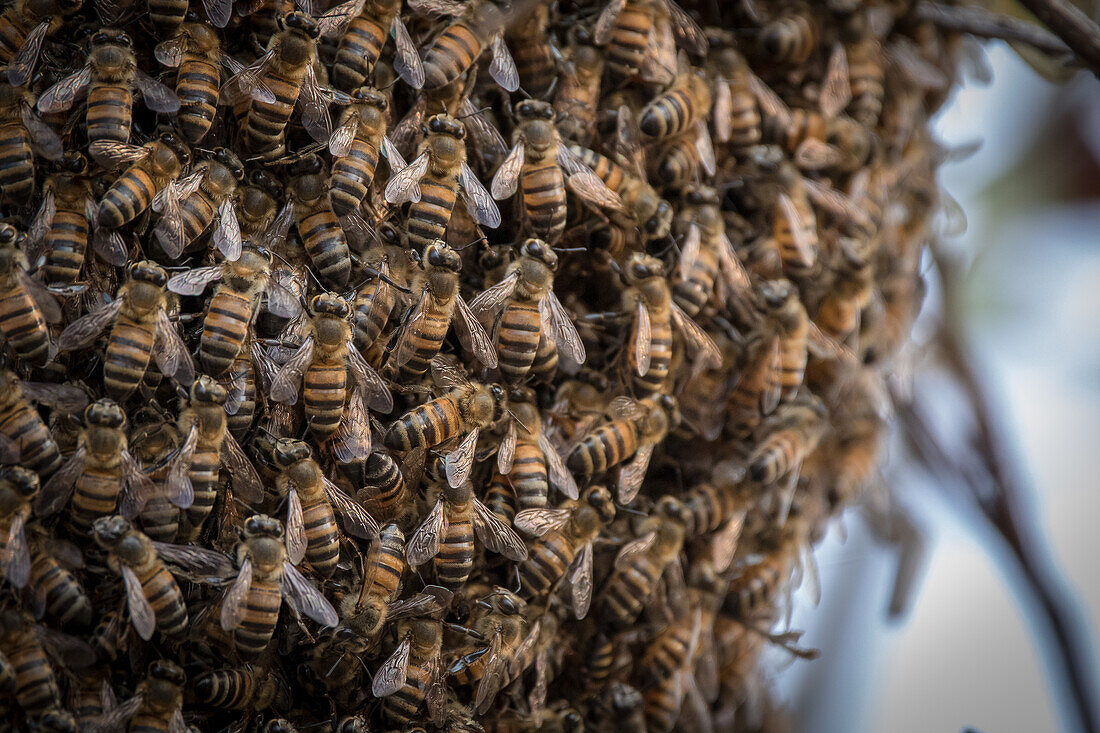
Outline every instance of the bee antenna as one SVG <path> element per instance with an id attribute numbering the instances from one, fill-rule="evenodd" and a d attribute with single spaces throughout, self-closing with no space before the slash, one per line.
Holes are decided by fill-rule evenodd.
<path id="1" fill-rule="evenodd" d="M 633 509 L 621 504 L 617 504 L 617 511 L 622 511 L 640 516 L 646 517 L 650 516 L 648 514 L 639 510 Z"/>
<path id="2" fill-rule="evenodd" d="M 521 420 L 510 409 L 506 409 L 506 411 L 511 418 L 516 422 L 522 426 L 527 432 L 531 432 L 531 428 L 528 426 Z"/>
<path id="3" fill-rule="evenodd" d="M 460 120 L 472 116 L 474 116 L 486 111 L 491 111 L 491 106 L 484 106 L 486 107 L 479 108 L 458 117 L 456 119 Z"/>
<path id="4" fill-rule="evenodd" d="M 556 252 L 570 253 L 583 252 L 588 251 L 587 248 L 581 247 L 574 247 L 570 248 L 562 247 L 553 247 L 552 249 Z"/>
<path id="5" fill-rule="evenodd" d="M 454 248 L 456 252 L 457 251 L 462 251 L 470 246 L 471 246 L 480 242 L 484 242 L 488 247 L 488 242 L 487 237 L 483 235 L 475 239 L 460 247 Z"/>

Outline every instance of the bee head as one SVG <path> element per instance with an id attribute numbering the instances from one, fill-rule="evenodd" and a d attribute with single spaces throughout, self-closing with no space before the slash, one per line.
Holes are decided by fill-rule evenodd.
<path id="1" fill-rule="evenodd" d="M 0 225 L 0 246 L 5 246 L 14 245 L 18 240 L 20 235 L 16 227 L 11 224 L 3 221 Z"/>
<path id="2" fill-rule="evenodd" d="M 281 197 L 283 190 L 281 183 L 273 176 L 269 173 L 261 169 L 252 170 L 248 175 L 248 181 L 251 185 L 261 189 L 272 197 L 277 199 Z"/>
<path id="3" fill-rule="evenodd" d="M 21 466 L 12 465 L 0 468 L 0 481 L 7 481 L 21 497 L 28 498 L 34 496 L 38 491 L 40 483 L 38 477 L 35 472 Z"/>
<path id="4" fill-rule="evenodd" d="M 129 36 L 125 32 L 115 29 L 107 28 L 99 31 L 92 36 L 91 43 L 93 47 L 99 47 L 109 45 L 115 45 L 124 46 L 128 48 L 132 46 L 132 42 Z"/>
<path id="5" fill-rule="evenodd" d="M 329 315 L 337 318 L 344 319 L 348 318 L 350 314 L 350 308 L 346 300 L 336 293 L 326 292 L 314 296 L 311 301 L 310 308 L 313 313 L 319 315 Z"/>
<path id="6" fill-rule="evenodd" d="M 68 173 L 77 174 L 83 174 L 87 172 L 88 164 L 87 159 L 80 151 L 71 150 L 65 152 L 58 163 L 59 169 Z"/>
<path id="7" fill-rule="evenodd" d="M 493 422 L 497 422 L 502 418 L 507 407 L 507 394 L 504 388 L 497 384 L 491 384 L 488 389 L 494 401 L 494 407 Z"/>
<path id="8" fill-rule="evenodd" d="M 243 181 L 245 178 L 245 172 L 243 164 L 239 158 L 231 149 L 220 147 L 214 150 L 213 160 L 219 163 L 229 169 L 238 181 Z"/>
<path id="9" fill-rule="evenodd" d="M 686 523 L 688 519 L 688 513 L 686 508 L 683 503 L 674 497 L 665 495 L 659 499 L 654 509 L 654 516 L 661 516 L 682 524 Z"/>
<path id="10" fill-rule="evenodd" d="M 130 266 L 129 275 L 131 279 L 152 284 L 158 287 L 164 287 L 167 283 L 168 278 L 165 270 L 154 262 L 147 260 L 142 260 Z"/>
<path id="11" fill-rule="evenodd" d="M 794 292 L 793 285 L 787 279 L 765 280 L 760 287 L 759 292 L 763 302 L 768 309 L 779 309 L 791 298 Z"/>
<path id="12" fill-rule="evenodd" d="M 631 256 L 624 271 L 628 281 L 633 283 L 663 276 L 664 267 L 661 261 L 651 256 L 640 253 L 634 253 Z"/>
<path id="13" fill-rule="evenodd" d="M 303 12 L 293 12 L 281 20 L 281 25 L 286 28 L 298 30 L 304 33 L 311 38 L 316 39 L 320 34 L 318 25 L 315 19 Z"/>
<path id="14" fill-rule="evenodd" d="M 597 485 L 589 488 L 584 494 L 583 499 L 587 504 L 597 511 L 603 523 L 608 524 L 614 520 L 616 512 L 613 498 L 610 491 L 606 487 Z"/>
<path id="15" fill-rule="evenodd" d="M 523 255 L 530 257 L 543 263 L 551 270 L 556 270 L 558 263 L 558 257 L 556 252 L 545 242 L 539 239 L 533 238 L 528 238 L 524 243 L 521 250 Z"/>
<path id="16" fill-rule="evenodd" d="M 437 240 L 426 247 L 423 259 L 432 267 L 443 268 L 455 272 L 460 272 L 462 264 L 461 259 L 458 253 L 441 240 Z"/>
<path id="17" fill-rule="evenodd" d="M 158 138 L 160 142 L 171 150 L 176 155 L 179 160 L 181 165 L 186 165 L 190 162 L 191 158 L 190 150 L 182 138 L 174 131 L 170 129 L 163 129 Z"/>
<path id="18" fill-rule="evenodd" d="M 354 99 L 358 100 L 382 110 L 388 109 L 388 100 L 383 94 L 373 87 L 369 86 L 362 86 L 355 90 L 352 95 Z"/>
<path id="19" fill-rule="evenodd" d="M 693 206 L 701 206 L 706 205 L 717 206 L 719 203 L 719 198 L 717 190 L 709 186 L 698 184 L 689 184 L 684 189 L 683 194 L 683 198 L 686 203 Z"/>
<path id="20" fill-rule="evenodd" d="M 121 515 L 114 515 L 98 518 L 93 522 L 91 530 L 94 537 L 101 546 L 109 547 L 118 543 L 132 528 L 130 521 Z"/>
<path id="21" fill-rule="evenodd" d="M 281 537 L 283 533 L 283 529 L 282 524 L 278 520 L 266 515 L 258 514 L 250 517 L 245 521 L 244 530 L 247 536 L 254 537 L 268 537 L 276 539 Z"/>
<path id="22" fill-rule="evenodd" d="M 182 686 L 185 681 L 185 676 L 183 670 L 176 664 L 167 660 L 154 660 L 150 665 L 148 669 L 148 675 L 149 677 L 169 682 L 173 684 Z"/>
<path id="23" fill-rule="evenodd" d="M 310 446 L 306 442 L 299 440 L 287 438 L 279 438 L 276 442 L 273 452 L 276 463 L 281 467 L 288 467 L 300 461 L 306 460 L 310 458 L 312 454 Z"/>
<path id="24" fill-rule="evenodd" d="M 288 173 L 292 176 L 301 177 L 299 176 L 315 175 L 321 173 L 323 169 L 323 162 L 321 158 L 313 153 L 304 157 L 290 166 Z"/>
<path id="25" fill-rule="evenodd" d="M 465 128 L 459 121 L 448 115 L 442 114 L 432 116 L 429 120 L 427 126 L 428 133 L 448 135 L 460 140 L 465 138 Z"/>
<path id="26" fill-rule="evenodd" d="M 545 101 L 533 99 L 524 99 L 515 106 L 515 114 L 520 119 L 538 119 L 553 120 L 555 115 L 554 111 L 551 105 Z"/>
<path id="27" fill-rule="evenodd" d="M 85 424 L 100 427 L 116 429 L 120 428 L 124 425 L 126 418 L 124 413 L 119 405 L 111 399 L 103 398 L 89 405 L 85 410 L 84 416 Z"/>
<path id="28" fill-rule="evenodd" d="M 657 205 L 656 211 L 645 223 L 645 228 L 648 234 L 655 236 L 660 236 L 662 232 L 667 232 L 667 228 L 673 217 L 673 211 L 671 205 L 663 199 L 659 199 Z"/>
<path id="29" fill-rule="evenodd" d="M 227 393 L 224 387 L 208 375 L 201 375 L 192 383 L 190 394 L 192 401 L 205 403 L 224 404 L 227 398 Z"/>

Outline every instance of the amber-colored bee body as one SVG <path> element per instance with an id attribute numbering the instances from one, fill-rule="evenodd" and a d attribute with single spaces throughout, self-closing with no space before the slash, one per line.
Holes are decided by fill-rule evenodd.
<path id="1" fill-rule="evenodd" d="M 503 391 L 497 385 L 469 385 L 451 391 L 411 410 L 392 424 L 386 433 L 384 439 L 386 446 L 394 450 L 407 451 L 422 447 L 433 447 L 474 427 L 485 427 L 498 420 L 503 410 Z"/>
<path id="2" fill-rule="evenodd" d="M 794 402 L 781 406 L 766 426 L 771 428 L 749 457 L 748 472 L 752 480 L 763 486 L 770 485 L 797 468 L 805 457 L 815 449 L 826 428 L 824 405 L 815 399 L 806 403 Z"/>
<path id="3" fill-rule="evenodd" d="M 541 99 L 551 90 L 557 72 L 554 54 L 546 30 L 549 17 L 549 5 L 537 4 L 527 17 L 515 22 L 509 30 L 507 35 L 512 47 L 512 55 L 522 88 L 532 97 Z"/>
<path id="4" fill-rule="evenodd" d="M 564 526 L 540 537 L 532 546 L 527 560 L 520 564 L 518 572 L 524 593 L 534 597 L 543 597 L 561 580 L 583 546 L 593 541 L 599 534 L 602 528 L 614 518 L 615 511 L 610 492 L 605 488 L 597 486 L 588 489 L 572 508 L 572 513 Z"/>
<path id="5" fill-rule="evenodd" d="M 553 107 L 557 115 L 557 127 L 562 137 L 586 147 L 591 145 L 596 130 L 596 121 L 604 64 L 604 53 L 595 46 L 590 32 L 579 25 L 570 30 L 570 46 L 566 54 L 574 72 L 560 75 Z"/>
<path id="6" fill-rule="evenodd" d="M 195 679 L 194 686 L 195 696 L 204 704 L 227 710 L 266 710 L 277 697 L 280 691 L 278 681 L 263 666 L 249 666 L 213 670 L 203 674 Z"/>
<path id="7" fill-rule="evenodd" d="M 654 31 L 654 26 L 661 17 L 657 2 L 653 0 L 627 0 L 613 22 L 606 50 L 607 66 L 613 76 L 621 80 L 634 79 L 640 75 L 645 65 L 650 42 L 650 36 Z"/>
<path id="8" fill-rule="evenodd" d="M 432 43 L 423 58 L 425 77 L 424 89 L 429 90 L 437 89 L 455 80 L 479 58 L 490 39 L 503 29 L 506 22 L 505 15 L 493 0 L 476 0 L 466 4 L 460 15 L 456 17 Z"/>
<path id="9" fill-rule="evenodd" d="M 391 722 L 399 724 L 407 724 L 417 719 L 417 714 L 425 700 L 431 679 L 429 665 L 440 657 L 443 640 L 443 630 L 440 622 L 432 619 L 403 619 L 398 625 L 399 638 L 410 638 L 409 663 L 405 683 L 393 694 L 384 699 L 382 707 L 384 717 Z"/>
<path id="10" fill-rule="evenodd" d="M 149 207 L 153 199 L 170 181 L 178 176 L 182 165 L 181 156 L 172 146 L 162 141 L 155 141 L 145 145 L 148 152 L 146 156 L 128 168 L 108 189 L 99 204 L 97 222 L 99 226 L 111 229 L 120 227 L 134 219 Z"/>
<path id="11" fill-rule="evenodd" d="M 388 103 L 384 95 L 370 87 L 363 87 L 356 90 L 354 97 L 355 103 L 344 110 L 340 122 L 340 127 L 354 120 L 355 128 L 354 136 L 346 153 L 335 158 L 329 182 L 329 195 L 333 212 L 338 216 L 345 216 L 357 209 L 363 201 L 374 178 L 380 154 L 381 141 L 388 123 Z"/>
<path id="12" fill-rule="evenodd" d="M 84 264 L 90 229 L 89 222 L 89 205 L 93 197 L 91 179 L 87 174 L 87 161 L 80 154 L 66 154 L 62 160 L 62 171 L 50 176 L 43 185 L 43 190 L 53 196 L 56 209 L 45 235 L 46 259 L 44 269 L 47 285 L 67 285 L 78 281 Z"/>
<path id="13" fill-rule="evenodd" d="M 302 525 L 306 540 L 305 559 L 313 570 L 323 577 L 331 576 L 336 568 L 340 553 L 340 531 L 323 483 L 324 475 L 305 444 L 299 441 L 281 439 L 276 443 L 275 457 L 281 471 L 276 481 L 276 487 L 279 495 L 288 496 L 291 491 L 295 491 L 300 502 L 302 514 Z"/>
<path id="14" fill-rule="evenodd" d="M 710 88 L 701 74 L 690 72 L 678 75 L 672 86 L 666 91 L 651 101 L 641 110 L 638 122 L 639 127 L 642 133 L 654 139 L 665 139 L 685 132 L 697 122 L 703 119 L 710 113 L 712 97 Z"/>
<path id="15" fill-rule="evenodd" d="M 857 12 L 852 15 L 842 29 L 842 38 L 847 59 L 851 97 L 848 109 L 852 117 L 863 125 L 872 128 L 878 124 L 886 98 L 885 81 L 885 57 L 880 41 L 871 33 L 866 13 Z"/>
<path id="16" fill-rule="evenodd" d="M 633 176 L 609 158 L 594 151 L 574 145 L 569 145 L 570 151 L 580 158 L 611 190 L 618 194 L 633 217 L 632 225 L 638 227 L 648 239 L 658 239 L 668 235 L 674 212 L 668 202 L 660 198 L 655 189 L 647 182 Z"/>
<path id="17" fill-rule="evenodd" d="M 663 732 L 671 731 L 679 716 L 682 691 L 678 677 L 691 660 L 692 650 L 692 631 L 691 617 L 678 619 L 663 630 L 646 648 L 640 663 L 644 674 L 653 683 L 643 692 L 645 716 L 648 731 Z"/>
<path id="18" fill-rule="evenodd" d="M 223 407 L 227 396 L 225 389 L 207 377 L 200 377 L 192 387 L 191 398 L 188 405 L 181 411 L 178 426 L 181 435 L 186 435 L 193 430 L 197 430 L 196 446 L 187 472 L 194 494 L 193 502 L 186 510 L 187 527 L 184 533 L 186 538 L 193 539 L 197 537 L 206 519 L 212 511 L 221 483 L 220 473 L 222 464 L 221 452 L 227 429 L 227 417 Z"/>
<path id="19" fill-rule="evenodd" d="M 328 195 L 328 185 L 320 158 L 311 156 L 292 172 L 293 177 L 288 186 L 288 192 L 293 202 L 299 236 L 314 268 L 321 279 L 335 287 L 344 287 L 349 281 L 351 270 L 350 253 L 345 235 L 337 220 Z"/>
<path id="20" fill-rule="evenodd" d="M 62 625 L 85 629 L 90 625 L 93 617 L 93 606 L 76 576 L 56 560 L 50 553 L 42 551 L 37 553 L 32 564 L 29 583 L 37 595 L 44 600 L 45 611 Z"/>
<path id="21" fill-rule="evenodd" d="M 809 320 L 804 307 L 799 299 L 797 289 L 787 280 L 764 282 L 761 287 L 762 298 L 770 318 L 775 325 L 779 341 L 782 392 L 784 399 L 789 399 L 795 395 L 802 384 L 808 357 L 807 348 L 807 341 L 809 330 Z"/>
<path id="22" fill-rule="evenodd" d="M 776 62 L 792 66 L 803 64 L 817 48 L 819 31 L 817 22 L 806 5 L 800 4 L 768 23 L 761 29 L 757 38 L 757 51 L 764 56 Z"/>
<path id="23" fill-rule="evenodd" d="M 228 371 L 235 373 L 239 372 L 239 368 L 229 369 L 241 356 L 249 336 L 261 293 L 267 284 L 271 262 L 270 256 L 251 247 L 246 247 L 238 260 L 222 264 L 222 282 L 217 286 L 208 306 L 199 343 L 199 355 L 204 371 L 211 376 L 220 377 Z"/>
<path id="24" fill-rule="evenodd" d="M 168 733 L 178 729 L 179 724 L 172 719 L 182 715 L 183 697 L 183 688 L 186 680 L 183 670 L 175 663 L 164 660 L 157 660 L 150 664 L 148 675 L 137 687 L 136 694 L 141 695 L 141 704 L 128 725 L 130 733 Z"/>
<path id="25" fill-rule="evenodd" d="M 13 87 L 4 80 L 0 85 L 0 166 L 0 196 L 7 202 L 23 204 L 29 201 L 35 188 L 35 165 L 31 134 L 22 118 L 23 109 L 34 101 L 23 89 Z"/>
<path id="26" fill-rule="evenodd" d="M 373 0 L 366 3 L 359 15 L 352 19 L 340 40 L 331 72 L 333 83 L 339 88 L 349 92 L 360 87 L 368 81 L 385 43 L 395 16 L 400 13 L 402 3 L 398 0 Z"/>
<path id="27" fill-rule="evenodd" d="M 180 35 L 186 38 L 186 46 L 177 70 L 176 93 L 180 101 L 180 108 L 177 120 L 180 129 L 188 141 L 196 143 L 203 139 L 209 131 L 216 116 L 220 86 L 221 42 L 215 30 L 205 23 L 186 23 L 181 27 Z"/>
<path id="28" fill-rule="evenodd" d="M 136 67 L 136 62 L 127 36 L 117 31 L 103 31 L 94 38 L 89 60 L 92 71 L 92 81 L 88 92 L 86 117 L 89 142 L 129 142 L 131 130 L 133 101 L 133 80 Z"/>
<path id="29" fill-rule="evenodd" d="M 29 365 L 43 366 L 50 358 L 50 341 L 45 315 L 29 288 L 34 286 L 26 276 L 27 263 L 25 257 L 13 242 L 0 243 L 0 333 L 18 358 Z"/>
<path id="30" fill-rule="evenodd" d="M 20 465 L 34 471 L 43 479 L 57 470 L 61 463 L 60 450 L 50 430 L 34 407 L 29 403 L 22 390 L 19 380 L 14 373 L 4 370 L 0 375 L 0 433 L 18 445 Z"/>
<path id="31" fill-rule="evenodd" d="M 418 155 L 428 152 L 429 161 L 426 173 L 419 181 L 421 198 L 410 205 L 407 226 L 409 246 L 419 252 L 437 240 L 443 239 L 454 207 L 458 191 L 460 168 L 466 157 L 465 132 L 463 126 L 449 118 L 436 125 L 429 123 L 429 133 L 418 151 Z"/>
<path id="32" fill-rule="evenodd" d="M 364 565 L 364 576 L 358 593 L 346 595 L 340 610 L 346 626 L 369 639 L 373 639 L 382 629 L 388 614 L 388 607 L 397 597 L 400 591 L 402 576 L 406 568 L 404 535 L 396 524 L 388 524 L 382 528 L 376 541 L 372 544 Z"/>
<path id="33" fill-rule="evenodd" d="M 266 649 L 274 633 L 282 603 L 282 595 L 279 587 L 283 549 L 281 538 L 261 536 L 248 538 L 237 554 L 249 553 L 253 560 L 253 577 L 243 604 L 243 618 L 233 633 L 237 651 L 247 658 L 257 657 Z"/>
<path id="34" fill-rule="evenodd" d="M 406 527 L 412 513 L 410 498 L 404 476 L 396 462 L 390 454 L 380 450 L 374 450 L 365 460 L 362 471 L 360 497 L 371 514 L 382 521 L 395 521 Z"/>
<path id="35" fill-rule="evenodd" d="M 0 650 L 14 670 L 15 678 L 15 699 L 22 710 L 32 717 L 40 715 L 52 708 L 61 708 L 61 694 L 53 667 L 35 632 L 33 618 L 26 614 L 13 610 L 0 611 Z"/>
<path id="36" fill-rule="evenodd" d="M 254 152 L 263 152 L 281 149 L 283 145 L 283 134 L 293 112 L 310 66 L 316 56 L 317 25 L 313 19 L 302 13 L 294 12 L 279 21 L 280 29 L 268 42 L 268 51 L 274 51 L 274 57 L 270 65 L 265 68 L 262 80 L 275 96 L 274 102 L 250 98 L 243 127 L 245 145 Z"/>
<path id="37" fill-rule="evenodd" d="M 76 479 L 70 511 L 70 520 L 74 529 L 80 534 L 87 535 L 93 522 L 100 517 L 115 514 L 123 484 L 123 454 L 127 449 L 128 445 L 125 433 L 125 415 L 118 405 L 109 400 L 101 400 L 87 407 L 85 414 L 85 428 L 82 432 L 79 445 L 88 453 L 84 469 Z"/>

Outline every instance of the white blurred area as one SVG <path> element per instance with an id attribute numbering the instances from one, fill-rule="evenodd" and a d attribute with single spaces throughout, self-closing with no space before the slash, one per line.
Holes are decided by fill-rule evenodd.
<path id="1" fill-rule="evenodd" d="M 1046 83 L 1001 43 L 986 47 L 995 78 L 990 87 L 967 86 L 944 108 L 935 124 L 948 145 L 984 138 L 977 155 L 941 170 L 941 184 L 963 205 L 970 223 L 966 235 L 950 245 L 973 262 L 965 282 L 970 349 L 997 410 L 1025 485 L 1035 493 L 1025 498 L 1049 541 L 1060 570 L 1089 620 L 1094 648 L 1100 612 L 1100 481 L 1096 467 L 1100 426 L 1100 198 L 1081 196 L 1074 203 L 1041 201 L 1046 186 L 1064 182 L 1057 158 L 1030 181 L 1031 168 L 1018 166 L 1038 135 L 1049 134 L 1052 116 L 1077 123 L 1100 160 L 1100 83 L 1086 71 L 1062 88 Z M 835 525 L 818 553 L 823 589 L 823 605 L 811 610 L 804 592 L 797 596 L 793 627 L 808 630 L 803 643 L 822 649 L 820 660 L 794 663 L 779 673 L 781 695 L 798 714 L 798 731 L 959 731 L 969 727 L 985 732 L 1070 730 L 1058 711 L 1064 704 L 1035 636 L 1032 617 L 995 540 L 960 512 L 922 475 L 904 467 L 895 455 L 886 473 L 930 537 L 926 571 L 909 615 L 896 624 L 886 621 L 895 557 L 874 541 L 860 516 L 845 516 L 846 541 Z"/>

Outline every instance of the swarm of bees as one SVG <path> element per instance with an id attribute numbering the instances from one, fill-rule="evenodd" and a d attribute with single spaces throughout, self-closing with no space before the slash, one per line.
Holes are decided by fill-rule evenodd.
<path id="1" fill-rule="evenodd" d="M 814 583 L 813 549 L 828 521 L 871 491 L 889 412 L 883 381 L 897 370 L 924 292 L 920 264 L 939 202 L 934 169 L 944 157 L 926 123 L 947 95 L 964 42 L 915 19 L 906 1 L 676 3 L 671 0 L 298 0 L 17 0 L 0 14 L 0 203 L 0 674 L 4 731 L 582 731 L 759 730 L 773 714 L 765 662 L 771 652 L 811 658 L 788 623 L 792 591 Z"/>

